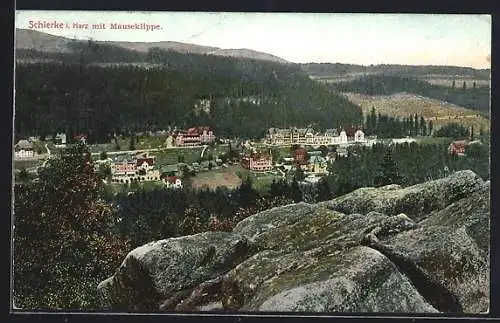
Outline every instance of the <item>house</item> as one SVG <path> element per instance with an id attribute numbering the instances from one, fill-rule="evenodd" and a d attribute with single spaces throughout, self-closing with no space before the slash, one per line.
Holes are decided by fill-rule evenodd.
<path id="1" fill-rule="evenodd" d="M 293 159 L 295 164 L 300 165 L 306 165 L 308 160 L 308 153 L 306 149 L 302 148 L 297 148 L 293 153 Z"/>
<path id="2" fill-rule="evenodd" d="M 267 133 L 266 138 L 267 142 L 270 144 L 278 145 L 291 144 L 292 142 L 291 132 L 290 129 L 289 129 L 270 128 Z"/>
<path id="3" fill-rule="evenodd" d="M 346 147 L 339 147 L 336 151 L 336 155 L 340 157 L 347 157 L 348 155 L 348 151 Z"/>
<path id="4" fill-rule="evenodd" d="M 292 136 L 292 143 L 295 144 L 308 144 L 308 141 L 314 140 L 315 136 L 315 131 L 311 128 L 293 128 L 291 132 Z"/>
<path id="5" fill-rule="evenodd" d="M 338 133 L 337 129 L 328 129 L 323 133 L 316 132 L 311 128 L 294 128 L 284 129 L 270 128 L 266 135 L 266 143 L 273 145 L 287 145 L 294 144 L 314 146 L 344 144 L 348 144 L 349 141 L 360 142 L 366 142 L 364 133 L 361 129 L 353 127 L 347 127 Z"/>
<path id="6" fill-rule="evenodd" d="M 365 142 L 365 135 L 361 128 L 352 126 L 349 126 L 344 128 L 343 133 L 344 131 L 345 135 L 341 133 L 343 143 L 344 141 L 346 136 L 347 137 L 347 141 L 361 142 Z"/>
<path id="7" fill-rule="evenodd" d="M 20 158 L 32 158 L 36 156 L 37 154 L 34 149 L 33 144 L 27 140 L 23 139 L 18 141 L 18 142 L 14 147 L 15 153 L 15 157 Z"/>
<path id="8" fill-rule="evenodd" d="M 171 135 L 169 135 L 165 141 L 165 146 L 169 148 L 174 146 L 175 141 L 173 136 Z"/>
<path id="9" fill-rule="evenodd" d="M 130 158 L 125 158 L 121 159 L 117 158 L 111 163 L 111 171 L 114 177 L 115 176 L 128 176 L 135 175 L 137 171 L 137 164 L 136 160 L 128 159 Z"/>
<path id="10" fill-rule="evenodd" d="M 348 141 L 354 141 L 355 135 L 355 134 L 358 129 L 352 126 L 348 126 L 343 129 L 343 130 L 346 134 L 348 139 Z"/>
<path id="11" fill-rule="evenodd" d="M 147 172 L 152 171 L 154 168 L 155 161 L 154 156 L 149 156 L 147 152 L 143 153 L 141 153 L 136 155 L 136 162 L 137 170 L 142 169 L 143 169 Z"/>
<path id="12" fill-rule="evenodd" d="M 345 130 L 342 130 L 339 135 L 337 143 L 342 144 L 347 144 L 348 140 L 348 136 Z"/>
<path id="13" fill-rule="evenodd" d="M 336 130 L 338 129 L 326 129 L 324 135 L 328 137 L 338 137 L 339 135 L 338 131 Z"/>
<path id="14" fill-rule="evenodd" d="M 255 171 L 267 171 L 272 170 L 273 165 L 272 162 L 272 156 L 270 153 L 266 153 L 262 152 L 253 151 L 242 156 L 241 165 L 245 168 Z"/>
<path id="15" fill-rule="evenodd" d="M 201 127 L 194 127 L 190 128 L 185 131 L 179 131 L 174 134 L 175 146 L 196 146 L 209 144 L 215 142 L 215 136 L 213 131 L 208 127 L 205 126 Z"/>
<path id="16" fill-rule="evenodd" d="M 175 134 L 175 142 L 176 146 L 196 146 L 200 145 L 200 137 L 196 128 L 190 128 L 186 131 L 180 131 Z"/>
<path id="17" fill-rule="evenodd" d="M 328 164 L 326 159 L 320 155 L 315 154 L 317 155 L 312 155 L 309 160 L 308 169 L 308 171 L 317 174 L 328 174 L 327 167 Z"/>
<path id="18" fill-rule="evenodd" d="M 86 135 L 82 134 L 79 134 L 74 136 L 74 140 L 76 141 L 80 140 L 81 142 L 85 144 L 87 140 L 87 139 Z"/>
<path id="19" fill-rule="evenodd" d="M 284 170 L 289 171 L 291 170 L 293 165 L 294 165 L 294 158 L 290 157 L 284 157 L 283 160 L 283 164 L 279 166 L 283 166 L 283 168 Z"/>
<path id="20" fill-rule="evenodd" d="M 66 134 L 64 133 L 58 133 L 55 138 L 57 144 L 60 144 L 65 145 L 67 143 Z"/>
<path id="21" fill-rule="evenodd" d="M 455 154 L 459 156 L 463 156 L 465 153 L 465 147 L 468 143 L 468 142 L 464 140 L 462 141 L 457 141 L 453 142 L 449 145 L 448 152 L 450 154 Z"/>
<path id="22" fill-rule="evenodd" d="M 293 127 L 288 129 L 270 128 L 266 135 L 266 140 L 268 144 L 277 145 L 302 144 L 302 145 L 309 144 L 313 144 L 315 136 L 315 131 L 311 128 L 299 128 Z"/>
<path id="23" fill-rule="evenodd" d="M 366 142 L 364 133 L 361 129 L 357 129 L 355 133 L 354 134 L 354 141 L 357 142 Z"/>
<path id="24" fill-rule="evenodd" d="M 182 188 L 182 181 L 178 178 L 175 176 L 167 176 L 169 177 L 165 178 L 166 187 L 169 188 L 178 189 Z"/>
<path id="25" fill-rule="evenodd" d="M 94 163 L 94 170 L 97 171 L 98 171 L 100 166 L 103 165 L 109 165 L 111 169 L 112 162 L 113 164 L 113 159 L 112 159 L 109 157 L 105 159 L 98 159 L 94 160 L 93 165 Z"/>
<path id="26" fill-rule="evenodd" d="M 200 135 L 200 143 L 204 145 L 213 143 L 215 140 L 216 139 L 214 133 L 210 128 L 205 126 L 206 127 L 198 127 L 198 132 Z"/>

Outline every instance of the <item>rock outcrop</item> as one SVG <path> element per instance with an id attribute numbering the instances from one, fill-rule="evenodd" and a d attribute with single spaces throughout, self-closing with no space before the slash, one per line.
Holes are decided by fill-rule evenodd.
<path id="1" fill-rule="evenodd" d="M 489 243 L 490 185 L 471 171 L 462 171 L 445 178 L 405 188 L 394 185 L 377 188 L 363 188 L 330 201 L 314 204 L 300 203 L 272 209 L 251 216 L 240 222 L 232 232 L 211 232 L 153 242 L 131 251 L 115 274 L 99 285 L 103 298 L 103 306 L 118 311 L 251 311 L 281 312 L 288 311 L 311 312 L 404 312 L 423 313 L 444 312 L 483 313 L 489 311 Z"/>

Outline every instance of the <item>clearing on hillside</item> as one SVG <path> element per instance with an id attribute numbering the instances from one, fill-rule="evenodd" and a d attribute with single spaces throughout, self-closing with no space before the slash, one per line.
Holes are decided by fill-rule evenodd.
<path id="1" fill-rule="evenodd" d="M 199 173 L 195 176 L 190 179 L 192 188 L 196 189 L 200 189 L 206 187 L 213 190 L 220 186 L 224 186 L 230 189 L 234 189 L 240 186 L 242 182 L 237 174 L 238 166 L 234 166 L 223 169 L 213 170 Z"/>
<path id="2" fill-rule="evenodd" d="M 361 106 L 364 116 L 371 112 L 373 106 L 377 112 L 395 117 L 407 117 L 411 114 L 417 114 L 424 117 L 426 121 L 432 120 L 435 129 L 452 122 L 468 127 L 473 126 L 476 130 L 482 127 L 486 130 L 490 128 L 490 121 L 477 111 L 464 108 L 450 103 L 408 93 L 401 93 L 385 96 L 372 96 L 356 93 L 343 93 L 350 101 Z"/>

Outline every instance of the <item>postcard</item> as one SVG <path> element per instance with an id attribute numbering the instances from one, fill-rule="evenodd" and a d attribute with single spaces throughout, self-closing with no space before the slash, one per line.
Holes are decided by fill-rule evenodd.
<path id="1" fill-rule="evenodd" d="M 422 315 L 458 313 L 466 316 L 490 312 L 490 169 L 491 15 L 194 12 L 38 11 L 17 10 L 15 24 L 15 91 L 13 145 L 12 283 L 11 305 L 14 312 L 81 311 L 125 313 L 300 314 L 359 315 L 363 313 Z"/>

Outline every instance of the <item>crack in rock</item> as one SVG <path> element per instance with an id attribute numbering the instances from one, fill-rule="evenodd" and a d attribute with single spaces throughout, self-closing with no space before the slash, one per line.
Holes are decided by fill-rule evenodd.
<path id="1" fill-rule="evenodd" d="M 378 227 L 364 237 L 360 244 L 369 247 L 378 251 L 388 258 L 398 269 L 402 273 L 409 279 L 420 294 L 433 306 L 441 312 L 450 313 L 460 313 L 464 311 L 457 297 L 441 284 L 436 281 L 425 274 L 419 266 L 408 259 L 402 254 L 393 248 L 380 242 L 376 235 L 381 229 Z"/>

